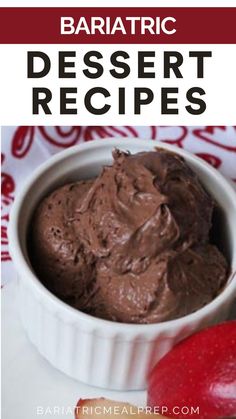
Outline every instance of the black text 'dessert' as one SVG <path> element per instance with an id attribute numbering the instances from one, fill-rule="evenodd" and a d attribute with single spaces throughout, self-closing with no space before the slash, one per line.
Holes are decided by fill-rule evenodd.
<path id="1" fill-rule="evenodd" d="M 52 106 L 57 99 L 57 108 L 61 115 L 80 114 L 82 105 L 90 113 L 94 115 L 105 115 L 112 109 L 119 115 L 131 114 L 140 115 L 144 109 L 151 104 L 155 104 L 162 114 L 171 115 L 179 113 L 179 101 L 186 112 L 193 115 L 200 115 L 206 110 L 205 91 L 198 83 L 198 79 L 204 79 L 206 66 L 212 55 L 212 51 L 190 51 L 184 56 L 178 51 L 138 51 L 133 55 L 124 50 L 115 51 L 108 55 L 98 50 L 91 50 L 82 54 L 78 51 L 65 51 L 58 51 L 57 59 L 51 59 L 48 53 L 41 51 L 27 51 L 27 77 L 35 80 L 35 85 L 32 89 L 32 112 L 36 115 L 40 113 L 52 114 Z M 191 70 L 191 81 L 188 86 L 174 81 L 185 77 L 185 64 L 188 60 Z M 50 76 L 52 72 L 62 82 L 55 87 L 50 86 Z M 81 99 L 81 85 L 86 86 L 86 91 Z M 130 109 L 130 99 L 132 103 L 132 109 Z M 129 100 L 129 110 L 126 104 Z M 99 101 L 95 100 L 99 94 Z M 178 101 L 180 95 L 183 100 Z M 189 65 L 187 77 L 189 78 Z M 76 83 L 71 83 L 73 78 Z"/>

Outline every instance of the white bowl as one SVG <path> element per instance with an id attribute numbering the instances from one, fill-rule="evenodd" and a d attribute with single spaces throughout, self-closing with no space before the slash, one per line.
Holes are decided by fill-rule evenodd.
<path id="1" fill-rule="evenodd" d="M 9 230 L 10 250 L 18 275 L 20 306 L 22 321 L 30 339 L 44 357 L 57 368 L 74 378 L 91 385 L 112 389 L 126 390 L 131 389 L 144 389 L 146 385 L 146 378 L 152 366 L 179 341 L 197 330 L 226 318 L 236 291 L 236 278 L 231 275 L 225 288 L 212 302 L 195 312 L 182 318 L 157 324 L 139 325 L 117 323 L 96 318 L 78 311 L 60 300 L 44 287 L 32 270 L 27 254 L 26 237 L 29 221 L 36 206 L 43 196 L 55 188 L 68 182 L 97 175 L 103 165 L 110 164 L 112 160 L 111 152 L 115 147 L 133 152 L 153 150 L 157 146 L 176 152 L 183 156 L 199 177 L 204 185 L 219 204 L 223 212 L 222 222 L 224 238 L 229 250 L 229 258 L 232 272 L 236 271 L 236 195 L 229 183 L 213 168 L 202 160 L 183 150 L 164 143 L 134 139 L 122 139 L 118 138 L 88 142 L 68 149 L 49 159 L 34 172 L 17 197 L 11 213 Z"/>

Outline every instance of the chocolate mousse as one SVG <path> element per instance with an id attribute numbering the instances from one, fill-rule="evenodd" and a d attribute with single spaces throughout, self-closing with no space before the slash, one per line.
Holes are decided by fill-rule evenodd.
<path id="1" fill-rule="evenodd" d="M 112 166 L 105 166 L 96 179 L 80 181 L 60 187 L 42 200 L 35 212 L 31 225 L 30 254 L 33 267 L 44 285 L 57 296 L 79 310 L 104 319 L 128 323 L 152 323 L 174 319 L 195 311 L 209 302 L 217 296 L 226 281 L 228 268 L 225 258 L 215 245 L 210 243 L 209 234 L 212 225 L 212 215 L 215 204 L 200 182 L 197 176 L 180 156 L 160 148 L 155 151 L 132 154 L 114 150 L 113 155 L 114 161 Z"/>

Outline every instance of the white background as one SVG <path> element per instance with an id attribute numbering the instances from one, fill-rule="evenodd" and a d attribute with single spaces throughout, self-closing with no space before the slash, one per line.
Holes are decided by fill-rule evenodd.
<path id="1" fill-rule="evenodd" d="M 105 116 L 103 120 L 95 121 L 94 116 L 82 115 L 74 116 L 69 121 L 68 117 L 63 118 L 56 113 L 56 104 L 54 117 L 43 116 L 37 118 L 31 116 L 30 100 L 32 82 L 26 80 L 26 51 L 36 49 L 50 52 L 50 56 L 56 57 L 56 50 L 76 49 L 76 45 L 71 47 L 67 46 L 12 45 L 1 47 L 1 62 L 0 71 L 1 93 L 1 106 L 0 110 L 1 124 L 18 125 L 37 124 L 50 125 L 99 124 L 119 124 L 152 124 L 158 124 L 179 125 L 183 124 L 192 125 L 230 125 L 235 124 L 235 95 L 236 91 L 235 82 L 235 46 L 173 46 L 165 47 L 182 52 L 195 49 L 212 49 L 214 58 L 207 60 L 205 81 L 197 80 L 199 86 L 206 87 L 207 95 L 208 111 L 200 117 L 185 114 L 163 120 L 158 113 L 158 106 L 148 110 L 141 121 L 139 116 L 133 123 L 130 117 L 121 120 L 115 115 Z M 41 417 L 36 415 L 36 406 L 73 405 L 79 397 L 94 397 L 105 396 L 118 400 L 125 400 L 141 405 L 145 403 L 146 397 L 145 392 L 132 392 L 126 393 L 108 392 L 83 385 L 67 377 L 49 365 L 29 343 L 20 325 L 16 303 L 16 284 L 13 280 L 5 290 L 8 295 L 3 300 L 3 356 L 4 362 L 3 369 L 4 385 L 2 418 L 9 419 L 15 417 L 19 419 L 30 419 Z M 77 7 L 110 6 L 143 6 L 147 7 L 170 6 L 204 7 L 211 6 L 236 6 L 235 0 L 196 0 L 174 0 L 170 1 L 144 0 L 121 0 L 117 1 L 103 0 L 89 0 L 85 1 L 71 0 L 20 0 L 1 1 L 1 6 L 57 7 L 61 6 L 66 7 L 73 6 Z M 185 74 L 184 80 L 174 80 L 176 87 L 179 83 L 183 90 L 194 85 L 194 76 Z M 55 72 L 46 80 L 52 89 L 56 88 L 58 80 Z M 100 50 L 116 50 L 116 45 L 110 46 L 98 46 Z M 106 79 L 105 84 L 115 89 L 114 80 Z M 138 46 L 130 46 L 134 54 Z M 162 81 L 158 77 L 157 86 Z M 82 89 L 86 90 L 88 86 L 83 85 Z M 129 89 L 132 82 L 129 77 Z M 121 48 L 127 50 L 127 45 Z M 83 49 L 90 49 L 86 45 Z"/>
<path id="2" fill-rule="evenodd" d="M 146 125 L 150 124 L 167 125 L 235 125 L 235 100 L 236 94 L 235 67 L 236 45 L 230 45 L 92 45 L 2 45 L 1 50 L 1 65 L 0 69 L 1 91 L 1 105 L 0 112 L 2 125 L 75 125 L 79 123 L 85 125 Z M 98 116 L 90 114 L 84 107 L 84 94 L 94 86 L 103 86 L 112 94 L 106 101 L 112 105 L 108 113 Z M 27 54 L 29 50 L 38 50 L 47 53 L 50 57 L 52 65 L 50 73 L 42 79 L 27 79 Z M 182 53 L 185 61 L 181 67 L 184 79 L 176 79 L 174 75 L 169 79 L 163 79 L 163 50 L 176 50 Z M 103 62 L 105 69 L 103 76 L 98 79 L 92 80 L 85 77 L 81 70 L 86 67 L 83 63 L 83 54 L 94 49 L 100 51 L 104 57 Z M 109 61 L 111 53 L 119 49 L 127 51 L 130 56 L 131 74 L 125 79 L 121 80 L 113 78 L 108 71 L 112 67 Z M 46 115 L 42 112 L 38 115 L 32 115 L 32 86 L 38 87 L 43 86 L 51 89 L 53 96 L 50 106 L 53 115 Z M 137 54 L 137 50 L 156 50 L 155 63 L 156 79 L 137 79 Z M 58 54 L 59 50 L 75 50 L 77 54 L 75 67 L 77 75 L 76 79 L 58 79 Z M 59 102 L 59 86 L 67 87 L 72 86 L 78 88 L 77 101 L 78 115 L 60 115 Z M 194 86 L 202 87 L 206 92 L 204 99 L 208 105 L 206 111 L 200 115 L 190 115 L 185 108 L 188 103 L 185 97 L 187 90 Z M 179 87 L 178 103 L 179 115 L 161 115 L 160 87 Z M 133 91 L 135 86 L 148 87 L 154 91 L 155 98 L 152 104 L 142 106 L 142 115 L 134 115 Z M 212 50 L 212 58 L 205 58 L 205 79 L 196 79 L 196 58 L 188 58 L 189 50 Z M 126 87 L 127 100 L 126 105 L 126 115 L 118 115 L 118 107 L 117 98 L 119 86 Z M 94 104 L 102 106 L 104 99 L 98 95 Z"/>

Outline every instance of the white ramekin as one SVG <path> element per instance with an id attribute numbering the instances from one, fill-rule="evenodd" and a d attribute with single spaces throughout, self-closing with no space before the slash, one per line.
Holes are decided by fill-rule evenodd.
<path id="1" fill-rule="evenodd" d="M 180 340 L 201 328 L 225 319 L 236 292 L 236 277 L 231 275 L 226 287 L 216 299 L 198 311 L 179 319 L 157 324 L 143 325 L 123 324 L 99 319 L 83 313 L 64 303 L 47 290 L 38 279 L 31 268 L 26 249 L 26 233 L 32 213 L 40 199 L 55 187 L 77 179 L 94 177 L 104 164 L 112 163 L 111 151 L 116 147 L 134 153 L 145 150 L 152 150 L 157 146 L 174 151 L 183 156 L 221 207 L 223 216 L 221 234 L 227 246 L 232 273 L 236 271 L 236 194 L 230 184 L 213 168 L 202 160 L 183 150 L 164 143 L 157 143 L 150 140 L 128 139 L 118 138 L 88 142 L 68 149 L 52 157 L 36 170 L 16 198 L 10 217 L 9 235 L 11 255 L 18 273 L 18 279 L 21 317 L 29 338 L 47 360 L 57 368 L 72 377 L 94 386 L 118 390 L 145 389 L 147 375 L 154 363 L 175 345 Z"/>

